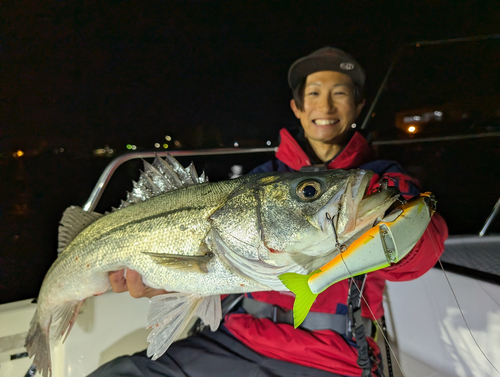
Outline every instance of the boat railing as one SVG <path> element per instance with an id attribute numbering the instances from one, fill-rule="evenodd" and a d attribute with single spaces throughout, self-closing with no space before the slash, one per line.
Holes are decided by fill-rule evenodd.
<path id="1" fill-rule="evenodd" d="M 134 152 L 117 157 L 108 164 L 99 178 L 89 198 L 83 207 L 84 211 L 93 211 L 96 207 L 106 187 L 115 171 L 125 162 L 136 159 L 153 158 L 156 156 L 164 157 L 168 154 L 175 156 L 182 156 L 186 157 L 199 156 L 211 156 L 237 154 L 266 153 L 275 153 L 278 147 L 267 147 L 265 148 L 226 148 L 208 149 L 194 150 L 160 151 L 156 152 L 152 151 Z"/>

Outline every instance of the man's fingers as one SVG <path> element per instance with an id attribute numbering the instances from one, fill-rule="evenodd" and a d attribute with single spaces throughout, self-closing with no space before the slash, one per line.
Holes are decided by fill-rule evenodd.
<path id="1" fill-rule="evenodd" d="M 126 279 L 125 276 L 125 268 L 117 271 L 110 271 L 108 275 L 112 290 L 117 293 L 129 291 L 130 295 L 135 298 L 147 297 L 150 298 L 154 296 L 167 293 L 164 289 L 155 289 L 147 286 L 143 284 L 142 277 L 139 273 L 133 270 L 127 269 L 126 272 Z"/>
<path id="2" fill-rule="evenodd" d="M 128 271 L 127 269 L 127 283 L 129 292 L 132 297 L 136 298 L 145 297 L 144 293 L 146 292 L 147 287 L 143 284 L 142 277 L 138 272 L 129 269 Z"/>
<path id="3" fill-rule="evenodd" d="M 160 295 L 168 293 L 170 293 L 165 290 L 161 289 L 157 289 L 149 287 L 148 286 L 146 290 L 144 293 L 144 297 L 152 298 L 153 297 L 157 295 Z"/>
<path id="4" fill-rule="evenodd" d="M 129 269 L 127 272 L 127 282 L 129 291 L 131 296 L 135 298 L 146 297 L 150 298 L 157 295 L 168 293 L 162 289 L 155 289 L 147 286 L 143 284 L 142 276 L 138 272 Z"/>
<path id="5" fill-rule="evenodd" d="M 117 293 L 124 292 L 128 291 L 127 282 L 124 276 L 124 269 L 120 269 L 122 270 L 112 271 L 108 272 L 108 276 L 112 290 Z"/>

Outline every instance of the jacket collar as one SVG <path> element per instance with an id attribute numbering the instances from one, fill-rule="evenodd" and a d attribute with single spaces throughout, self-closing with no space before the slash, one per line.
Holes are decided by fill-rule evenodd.
<path id="1" fill-rule="evenodd" d="M 356 132 L 344 149 L 333 159 L 327 163 L 327 169 L 349 169 L 356 168 L 374 159 L 374 153 L 367 141 L 359 132 Z M 284 128 L 280 130 L 280 144 L 276 153 L 276 157 L 291 168 L 297 170 L 305 166 L 312 166 L 311 158 L 307 155 L 287 129 Z"/>

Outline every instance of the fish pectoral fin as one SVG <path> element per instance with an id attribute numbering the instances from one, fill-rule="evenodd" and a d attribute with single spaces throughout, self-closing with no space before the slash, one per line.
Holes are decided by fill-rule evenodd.
<path id="1" fill-rule="evenodd" d="M 147 339 L 149 344 L 147 351 L 147 356 L 155 360 L 165 353 L 169 347 L 182 333 L 188 325 L 190 320 L 196 313 L 206 298 L 197 294 L 175 293 L 176 292 L 152 297 L 148 315 L 148 327 L 151 331 Z"/>
<path id="2" fill-rule="evenodd" d="M 311 308 L 318 294 L 313 293 L 308 285 L 308 281 L 310 277 L 318 272 L 320 270 L 317 270 L 307 275 L 303 275 L 295 273 L 285 273 L 278 276 L 282 283 L 292 292 L 296 295 L 293 307 L 294 327 L 295 328 L 299 327 L 305 319 Z"/>
<path id="3" fill-rule="evenodd" d="M 220 295 L 214 295 L 205 297 L 201 304 L 197 310 L 196 315 L 200 317 L 204 324 L 210 326 L 211 331 L 216 331 L 220 324 L 222 318 L 221 301 Z"/>
<path id="4" fill-rule="evenodd" d="M 142 252 L 151 257 L 155 263 L 168 267 L 181 269 L 204 273 L 208 272 L 207 264 L 211 261 L 213 257 L 213 253 L 209 252 L 203 255 L 186 255 L 168 254 L 162 253 Z"/>

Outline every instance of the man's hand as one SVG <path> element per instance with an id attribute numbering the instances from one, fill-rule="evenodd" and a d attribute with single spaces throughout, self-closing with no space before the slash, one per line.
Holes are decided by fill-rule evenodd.
<path id="1" fill-rule="evenodd" d="M 150 298 L 157 295 L 168 293 L 168 292 L 162 289 L 155 289 L 147 286 L 143 284 L 142 277 L 139 273 L 133 270 L 126 269 L 126 279 L 125 276 L 125 268 L 117 271 L 110 271 L 108 275 L 112 290 L 117 293 L 129 291 L 130 295 L 135 298 L 147 297 Z"/>

